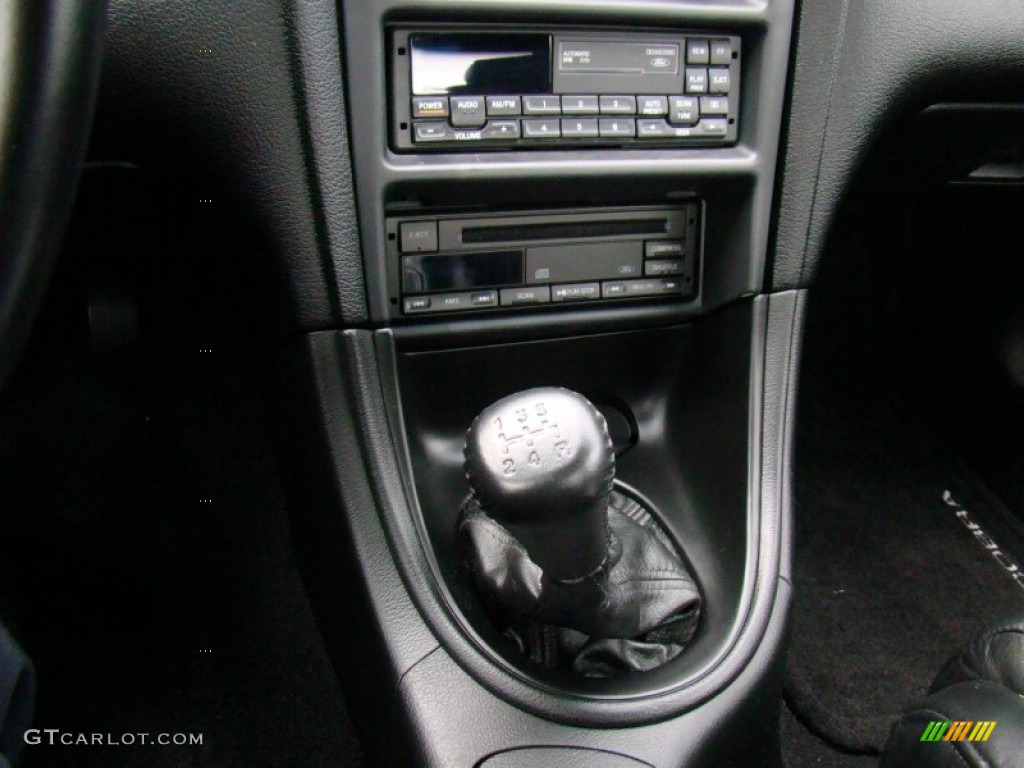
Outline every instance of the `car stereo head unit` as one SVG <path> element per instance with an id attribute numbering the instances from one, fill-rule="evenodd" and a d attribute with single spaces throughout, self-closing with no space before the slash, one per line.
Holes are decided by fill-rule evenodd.
<path id="1" fill-rule="evenodd" d="M 478 214 L 389 217 L 386 221 L 388 250 L 388 287 L 394 319 L 447 313 L 551 307 L 593 302 L 604 304 L 632 300 L 693 301 L 698 297 L 699 229 L 699 202 L 689 202 L 670 207 L 641 207 L 510 213 L 482 216 Z"/>
<path id="2" fill-rule="evenodd" d="M 398 27 L 391 29 L 391 147 L 397 151 L 494 150 L 606 146 L 718 146 L 737 141 L 739 107 L 740 37 L 718 33 L 682 34 L 474 28 Z"/>

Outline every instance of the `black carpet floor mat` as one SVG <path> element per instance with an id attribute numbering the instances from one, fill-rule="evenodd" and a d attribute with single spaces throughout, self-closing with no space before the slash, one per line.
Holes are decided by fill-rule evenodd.
<path id="1" fill-rule="evenodd" d="M 0 413 L 0 506 L 5 512 L 0 534 L 0 597 L 8 598 L 4 617 L 34 659 L 40 680 L 36 725 L 76 735 L 111 734 L 107 745 L 29 746 L 24 768 L 147 766 L 360 766 L 363 760 L 294 560 L 288 522 L 250 370 L 219 349 L 216 357 L 185 349 L 131 361 L 130 375 L 100 375 L 90 360 L 54 361 L 51 368 L 11 389 Z M 201 745 L 165 746 L 141 743 L 140 734 L 201 734 Z"/>
<path id="2" fill-rule="evenodd" d="M 795 595 L 786 686 L 787 701 L 801 721 L 826 740 L 849 751 L 878 752 L 899 712 L 921 699 L 944 661 L 986 622 L 1024 605 L 1024 591 L 977 539 L 966 523 L 982 526 L 1008 554 L 1022 550 L 997 501 L 941 443 L 929 438 L 904 406 L 881 384 L 868 382 L 863 372 L 846 369 L 837 350 L 833 361 L 826 354 L 802 382 L 796 461 Z"/>

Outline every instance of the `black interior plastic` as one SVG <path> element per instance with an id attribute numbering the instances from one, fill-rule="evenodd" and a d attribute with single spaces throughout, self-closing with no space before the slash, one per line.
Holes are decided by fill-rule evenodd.
<path id="1" fill-rule="evenodd" d="M 742 598 L 749 560 L 756 557 L 748 531 L 748 452 L 751 376 L 752 305 L 744 303 L 691 324 L 664 328 L 425 352 L 399 352 L 398 367 L 406 441 L 422 525 L 436 559 L 438 573 L 468 623 L 488 647 L 539 683 L 565 693 L 628 694 L 675 686 L 710 663 L 727 642 L 736 623 L 742 619 Z M 704 593 L 708 611 L 694 642 L 677 660 L 659 670 L 626 679 L 597 681 L 566 677 L 527 666 L 510 645 L 490 625 L 460 567 L 455 538 L 457 515 L 468 492 L 463 475 L 464 432 L 480 410 L 503 396 L 536 386 L 562 386 L 582 393 L 598 405 L 615 408 L 636 423 L 636 444 L 617 460 L 617 480 L 648 501 L 685 554 Z"/>

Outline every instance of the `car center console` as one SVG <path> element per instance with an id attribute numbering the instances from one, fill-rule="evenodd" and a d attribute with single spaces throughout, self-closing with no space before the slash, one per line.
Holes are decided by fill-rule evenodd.
<path id="1" fill-rule="evenodd" d="M 358 455 L 364 484 L 327 484 L 338 505 L 296 530 L 319 556 L 309 586 L 343 680 L 366 706 L 366 736 L 391 761 L 440 765 L 637 765 L 772 764 L 777 762 L 778 673 L 787 598 L 786 408 L 790 405 L 797 298 L 765 294 L 764 274 L 794 4 L 745 0 L 616 3 L 548 0 L 534 2 L 362 0 L 341 5 L 350 136 L 371 323 L 309 341 L 308 386 L 322 410 L 316 430 L 341 479 Z M 469 575 L 460 531 L 470 495 L 463 452 L 467 430 L 480 413 L 518 393 L 572 390 L 595 408 L 615 456 L 614 497 L 633 499 L 659 527 L 659 539 L 691 572 L 704 609 L 683 649 L 639 673 L 591 677 L 541 663 L 513 641 Z M 524 445 L 523 462 L 541 464 L 530 429 L 553 435 L 556 459 L 568 454 L 540 401 L 522 410 L 522 435 L 499 424 L 503 445 Z M 351 612 L 335 603 L 342 558 L 363 588 L 365 602 Z M 350 557 L 331 556 L 329 531 L 342 531 Z M 384 652 L 360 670 L 348 660 L 377 646 Z M 405 736 L 373 740 L 383 727 Z"/>

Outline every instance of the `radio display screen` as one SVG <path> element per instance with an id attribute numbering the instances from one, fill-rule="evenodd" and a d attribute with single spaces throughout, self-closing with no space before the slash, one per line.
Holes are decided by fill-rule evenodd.
<path id="1" fill-rule="evenodd" d="M 548 34 L 519 33 L 494 34 L 484 33 L 418 33 L 410 36 L 412 95 L 525 94 L 551 93 L 551 40 Z"/>
<path id="2" fill-rule="evenodd" d="M 403 257 L 403 292 L 410 293 L 459 290 L 521 285 L 524 281 L 523 272 L 523 255 L 521 250 L 479 252 L 445 255 L 407 255 Z"/>

